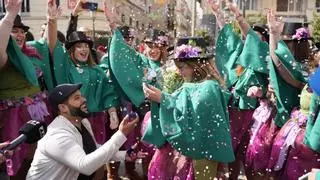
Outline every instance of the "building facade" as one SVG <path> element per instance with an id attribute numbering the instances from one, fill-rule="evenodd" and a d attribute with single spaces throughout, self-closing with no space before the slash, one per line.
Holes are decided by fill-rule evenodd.
<path id="1" fill-rule="evenodd" d="M 127 25 L 136 29 L 138 34 L 138 36 L 151 26 L 155 27 L 159 27 L 161 29 L 166 29 L 166 22 L 162 15 L 165 13 L 165 6 L 160 6 L 162 4 L 156 3 L 152 0 L 109 0 L 108 5 L 109 9 L 113 9 L 117 19 L 121 25 Z M 30 25 L 30 30 L 33 34 L 36 39 L 40 38 L 40 28 L 42 24 L 46 22 L 46 12 L 47 0 L 23 0 L 22 8 L 20 13 L 25 24 Z M 88 30 L 93 31 L 93 30 L 97 33 L 105 33 L 110 34 L 110 29 L 103 13 L 103 0 L 91 0 L 89 1 L 98 3 L 98 8 L 101 12 L 82 12 L 79 18 L 78 28 L 83 27 Z M 77 1 L 78 0 L 56 0 L 57 4 L 61 5 L 63 9 L 62 15 L 58 21 L 58 28 L 61 32 L 65 33 L 66 32 L 70 16 L 72 9 Z M 4 7 L 4 0 L 0 0 L 0 14 L 5 12 Z M 157 9 L 157 13 L 153 13 L 153 9 Z"/>

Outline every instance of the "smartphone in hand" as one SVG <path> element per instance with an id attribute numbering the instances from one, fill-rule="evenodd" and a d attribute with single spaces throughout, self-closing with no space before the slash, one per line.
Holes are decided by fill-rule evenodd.
<path id="1" fill-rule="evenodd" d="M 82 8 L 85 9 L 89 10 L 90 11 L 97 11 L 98 7 L 98 3 L 92 2 L 84 2 L 86 3 L 82 3 Z"/>

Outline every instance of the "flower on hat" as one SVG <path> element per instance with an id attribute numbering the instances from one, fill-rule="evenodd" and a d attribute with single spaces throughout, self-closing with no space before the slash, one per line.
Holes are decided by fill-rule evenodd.
<path id="1" fill-rule="evenodd" d="M 303 27 L 302 28 L 296 29 L 296 34 L 291 37 L 294 39 L 300 40 L 303 39 L 308 39 L 310 36 L 309 30 L 307 28 Z"/>
<path id="2" fill-rule="evenodd" d="M 191 45 L 188 45 L 184 44 L 182 45 L 177 47 L 176 50 L 174 57 L 174 58 L 178 59 L 187 58 L 195 58 L 200 57 L 200 55 L 202 51 L 203 50 L 199 47 L 195 47 Z"/>

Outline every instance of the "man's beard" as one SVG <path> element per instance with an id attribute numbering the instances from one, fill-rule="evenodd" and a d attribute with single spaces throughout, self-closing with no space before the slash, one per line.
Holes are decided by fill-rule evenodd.
<path id="1" fill-rule="evenodd" d="M 89 113 L 82 111 L 81 108 L 82 104 L 80 107 L 74 107 L 70 105 L 68 105 L 70 115 L 72 116 L 86 118 L 89 116 Z"/>

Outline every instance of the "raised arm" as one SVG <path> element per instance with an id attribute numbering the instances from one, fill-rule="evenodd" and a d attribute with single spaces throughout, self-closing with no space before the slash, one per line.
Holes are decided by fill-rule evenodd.
<path id="1" fill-rule="evenodd" d="M 83 11 L 82 4 L 86 1 L 84 0 L 78 0 L 78 1 L 71 14 L 71 15 L 68 26 L 66 37 L 68 38 L 68 37 L 72 32 L 77 31 L 78 17 L 80 12 Z"/>
<path id="2" fill-rule="evenodd" d="M 116 13 L 112 12 L 115 11 L 114 7 L 111 11 L 108 7 L 108 5 L 107 1 L 109 0 L 104 0 L 104 12 L 106 19 L 109 23 L 109 25 L 111 29 L 111 30 L 115 30 L 118 26 L 119 22 L 120 21 L 116 19 L 114 15 Z"/>
<path id="3" fill-rule="evenodd" d="M 289 84 L 294 87 L 301 89 L 303 89 L 303 88 L 305 84 L 295 79 L 293 76 L 283 64 L 275 53 L 275 51 L 278 47 L 278 43 L 280 39 L 282 30 L 283 30 L 284 23 L 280 21 L 276 21 L 274 13 L 272 10 L 268 10 L 267 17 L 268 25 L 270 29 L 270 38 L 269 43 L 270 55 L 275 65 L 278 72 L 283 79 Z"/>
<path id="4" fill-rule="evenodd" d="M 226 5 L 234 15 L 237 22 L 240 28 L 241 32 L 241 34 L 245 37 L 247 36 L 249 29 L 250 31 L 250 26 L 246 20 L 244 18 L 239 9 L 235 3 L 232 3 L 228 2 L 225 0 L 226 4 Z"/>
<path id="5" fill-rule="evenodd" d="M 216 18 L 216 20 L 220 29 L 222 29 L 226 23 L 225 24 L 225 19 L 224 19 L 222 11 L 221 13 L 220 4 L 218 0 L 207 0 L 208 5 L 211 7 L 212 11 Z"/>
<path id="6" fill-rule="evenodd" d="M 53 52 L 57 41 L 57 19 L 61 14 L 62 11 L 60 7 L 57 7 L 56 2 L 55 0 L 48 0 L 47 13 L 47 19 L 48 23 L 47 28 L 47 33 L 48 43 L 49 49 L 51 53 Z"/>
<path id="7" fill-rule="evenodd" d="M 8 59 L 8 57 L 6 51 L 8 43 L 10 36 L 11 31 L 14 23 L 14 20 L 20 10 L 21 6 L 21 0 L 7 0 L 5 4 L 6 9 L 6 13 L 4 17 L 0 22 L 0 37 L 1 41 L 0 46 L 0 69 L 7 63 Z"/>

